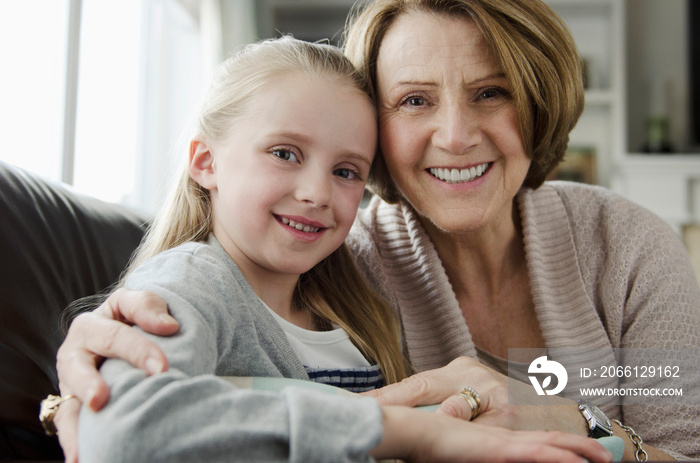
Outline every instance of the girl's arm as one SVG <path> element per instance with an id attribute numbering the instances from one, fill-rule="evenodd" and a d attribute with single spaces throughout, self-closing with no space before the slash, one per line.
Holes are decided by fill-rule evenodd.
<path id="1" fill-rule="evenodd" d="M 237 460 L 247 461 L 366 461 L 368 452 L 379 443 L 382 433 L 381 411 L 375 400 L 321 396 L 311 390 L 287 388 L 280 394 L 241 389 L 220 377 L 225 375 L 288 377 L 306 376 L 304 370 L 279 327 L 233 265 L 226 259 L 221 259 L 206 246 L 192 245 L 187 248 L 168 251 L 149 261 L 131 274 L 125 285 L 150 290 L 162 295 L 182 327 L 171 337 L 150 337 L 165 353 L 171 363 L 168 371 L 150 376 L 123 360 L 109 359 L 100 370 L 111 390 L 110 402 L 98 413 L 84 408 L 79 419 L 79 461 L 225 461 L 235 455 Z"/>

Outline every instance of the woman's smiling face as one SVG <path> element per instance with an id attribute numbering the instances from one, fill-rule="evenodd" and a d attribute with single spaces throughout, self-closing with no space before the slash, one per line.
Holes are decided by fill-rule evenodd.
<path id="1" fill-rule="evenodd" d="M 474 231 L 499 224 L 504 220 L 512 221 L 512 203 L 526 176 L 530 163 L 522 141 L 517 113 L 509 83 L 498 61 L 490 51 L 477 26 L 467 18 L 454 18 L 421 12 L 411 12 L 398 18 L 387 32 L 380 47 L 377 64 L 377 78 L 381 150 L 392 178 L 401 193 L 420 215 L 442 230 L 456 233 Z"/>

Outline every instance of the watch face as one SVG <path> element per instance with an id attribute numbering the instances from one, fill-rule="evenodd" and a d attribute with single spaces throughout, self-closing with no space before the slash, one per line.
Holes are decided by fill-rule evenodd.
<path id="1" fill-rule="evenodd" d="M 589 405 L 589 408 L 597 424 L 600 424 L 607 427 L 611 426 L 610 422 L 606 415 L 595 405 Z"/>
<path id="2" fill-rule="evenodd" d="M 590 431 L 590 437 L 596 437 L 610 436 L 613 434 L 612 429 L 612 424 L 605 414 L 596 406 L 590 403 L 579 401 L 579 408 L 588 422 Z"/>

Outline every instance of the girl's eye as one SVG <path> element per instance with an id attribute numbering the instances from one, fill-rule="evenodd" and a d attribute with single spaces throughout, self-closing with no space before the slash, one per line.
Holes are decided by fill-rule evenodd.
<path id="1" fill-rule="evenodd" d="M 289 149 L 280 148 L 272 150 L 272 154 L 283 161 L 298 162 L 297 156 Z"/>
<path id="2" fill-rule="evenodd" d="M 354 170 L 347 168 L 340 168 L 333 171 L 333 174 L 342 178 L 350 180 L 359 180 L 360 176 L 358 172 Z"/>

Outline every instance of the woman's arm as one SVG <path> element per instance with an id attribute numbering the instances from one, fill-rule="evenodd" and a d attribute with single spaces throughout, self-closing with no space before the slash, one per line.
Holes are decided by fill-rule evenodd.
<path id="1" fill-rule="evenodd" d="M 457 395 L 466 385 L 473 388 L 480 394 L 482 411 L 473 423 L 516 430 L 534 430 L 557 431 L 584 437 L 588 433 L 586 422 L 574 401 L 556 396 L 535 397 L 532 386 L 512 380 L 470 358 L 459 358 L 442 368 L 419 373 L 401 382 L 362 394 L 374 397 L 383 405 L 402 405 L 417 406 L 441 403 L 437 414 L 445 414 L 468 420 L 472 412 L 466 401 Z M 625 453 L 622 460 L 634 461 L 636 449 L 625 431 L 615 424 L 614 429 L 615 435 L 623 439 L 625 443 Z M 651 460 L 673 460 L 668 454 L 649 445 L 643 444 Z M 523 403 L 536 403 L 549 402 L 545 405 L 514 405 L 509 399 L 509 394 L 519 394 Z M 532 396 L 529 400 L 522 398 Z"/>
<path id="2" fill-rule="evenodd" d="M 136 324 L 145 330 L 158 335 L 166 336 L 174 334 L 179 328 L 177 321 L 169 315 L 166 303 L 161 297 L 153 293 L 122 288 L 112 293 L 104 303 L 94 311 L 80 315 L 73 321 L 57 356 L 57 371 L 62 395 L 73 395 L 79 400 L 69 400 L 62 404 L 54 419 L 67 463 L 77 463 L 77 441 L 78 419 L 81 403 L 85 403 L 94 411 L 100 410 L 108 402 L 110 394 L 109 388 L 97 369 L 107 357 L 122 358 L 152 375 L 168 369 L 168 361 L 158 345 L 139 332 L 130 329 L 129 325 Z"/>

